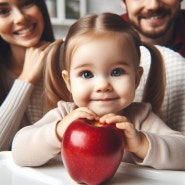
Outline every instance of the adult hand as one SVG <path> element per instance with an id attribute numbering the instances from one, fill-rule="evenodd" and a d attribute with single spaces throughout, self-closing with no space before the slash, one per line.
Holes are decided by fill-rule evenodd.
<path id="1" fill-rule="evenodd" d="M 49 52 L 54 45 L 59 44 L 63 41 L 62 40 L 58 40 L 52 43 L 42 41 L 38 44 L 36 46 L 32 47 L 26 49 L 25 58 L 24 64 L 22 72 L 19 77 L 19 79 L 34 84 L 40 79 L 43 73 L 43 69 L 46 61 L 46 58 Z"/>

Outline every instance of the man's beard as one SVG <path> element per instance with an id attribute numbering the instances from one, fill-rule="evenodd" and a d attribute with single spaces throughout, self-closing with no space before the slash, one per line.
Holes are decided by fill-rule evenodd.
<path id="1" fill-rule="evenodd" d="M 180 8 L 178 8 L 175 13 L 173 17 L 169 20 L 168 24 L 164 27 L 164 29 L 159 30 L 155 31 L 155 29 L 148 31 L 147 32 L 144 28 L 143 30 L 142 27 L 133 21 L 131 20 L 129 20 L 131 24 L 136 30 L 139 34 L 152 39 L 157 39 L 165 35 L 171 27 L 175 24 L 176 20 L 179 15 L 180 11 Z M 160 9 L 159 9 L 155 11 L 151 11 L 146 14 L 143 15 L 138 18 L 140 19 L 142 17 L 150 17 L 152 16 L 164 14 L 164 11 L 166 15 L 169 14 L 170 14 L 170 10 L 162 8 Z"/>

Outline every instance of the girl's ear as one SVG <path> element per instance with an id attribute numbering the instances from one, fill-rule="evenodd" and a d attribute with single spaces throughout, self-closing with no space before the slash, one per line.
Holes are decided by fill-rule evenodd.
<path id="1" fill-rule="evenodd" d="M 139 66 L 137 70 L 136 75 L 136 76 L 135 84 L 136 90 L 139 85 L 143 72 L 143 68 Z"/>
<path id="2" fill-rule="evenodd" d="M 62 72 L 62 76 L 69 91 L 71 92 L 70 80 L 68 71 L 64 70 Z"/>

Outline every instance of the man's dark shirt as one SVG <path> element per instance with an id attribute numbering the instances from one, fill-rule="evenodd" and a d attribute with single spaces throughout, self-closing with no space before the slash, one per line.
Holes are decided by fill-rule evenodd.
<path id="1" fill-rule="evenodd" d="M 181 10 L 180 14 L 178 18 L 175 23 L 175 30 L 173 38 L 171 42 L 170 46 L 165 46 L 179 53 L 184 57 L 185 57 L 185 10 Z M 127 14 L 122 14 L 124 15 L 121 15 L 124 20 L 128 22 L 129 21 L 128 16 Z"/>

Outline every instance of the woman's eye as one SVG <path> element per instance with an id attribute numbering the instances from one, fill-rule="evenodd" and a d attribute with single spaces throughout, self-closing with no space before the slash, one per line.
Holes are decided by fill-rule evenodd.
<path id="1" fill-rule="evenodd" d="M 111 73 L 111 76 L 122 76 L 120 75 L 124 74 L 124 70 L 122 69 L 116 68 L 118 69 L 114 69 Z"/>
<path id="2" fill-rule="evenodd" d="M 28 7 L 34 4 L 35 4 L 34 0 L 27 0 L 23 2 L 21 6 L 24 7 Z"/>
<path id="3" fill-rule="evenodd" d="M 93 76 L 93 74 L 91 72 L 87 71 L 83 72 L 82 72 L 81 76 L 84 78 L 92 78 Z"/>

